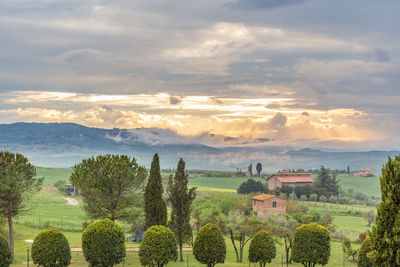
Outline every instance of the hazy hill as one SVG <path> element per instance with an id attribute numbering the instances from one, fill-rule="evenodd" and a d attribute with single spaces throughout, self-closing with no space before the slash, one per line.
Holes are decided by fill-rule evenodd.
<path id="1" fill-rule="evenodd" d="M 333 168 L 346 169 L 348 164 L 353 171 L 363 167 L 373 167 L 379 171 L 388 156 L 393 156 L 399 153 L 395 151 L 339 152 L 333 152 L 318 150 L 270 146 L 267 139 L 252 141 L 252 146 L 248 146 L 250 140 L 241 140 L 229 137 L 209 135 L 203 135 L 195 137 L 183 137 L 169 130 L 155 129 L 103 129 L 86 127 L 81 125 L 68 123 L 16 123 L 12 124 L 0 124 L 0 149 L 24 153 L 37 165 L 48 166 L 70 167 L 84 158 L 103 153 L 119 153 L 128 154 L 136 157 L 141 164 L 148 166 L 154 153 L 159 152 L 163 168 L 174 167 L 181 156 L 185 159 L 189 168 L 233 170 L 238 167 L 245 171 L 250 163 L 262 162 L 264 167 L 269 169 L 288 168 L 318 168 L 321 164 Z"/>

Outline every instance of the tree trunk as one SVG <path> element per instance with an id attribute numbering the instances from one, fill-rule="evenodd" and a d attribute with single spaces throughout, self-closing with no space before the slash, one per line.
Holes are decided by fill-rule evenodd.
<path id="1" fill-rule="evenodd" d="M 239 241 L 240 253 L 239 262 L 242 262 L 243 258 L 243 252 L 245 244 L 245 234 L 241 233 L 240 236 Z"/>
<path id="2" fill-rule="evenodd" d="M 239 260 L 239 256 L 237 248 L 235 244 L 233 233 L 233 230 L 231 229 L 229 229 L 230 236 L 232 243 L 233 246 L 236 254 L 237 262 L 241 262 Z"/>
<path id="3" fill-rule="evenodd" d="M 289 255 L 290 247 L 288 246 L 288 242 L 286 237 L 284 238 L 285 244 L 286 260 L 286 266 L 290 265 L 289 264 Z"/>
<path id="4" fill-rule="evenodd" d="M 14 237 L 13 226 L 12 215 L 10 211 L 8 214 L 9 233 L 10 244 L 11 256 L 12 261 L 14 258 Z M 11 207 L 11 204 L 10 205 Z"/>
<path id="5" fill-rule="evenodd" d="M 184 262 L 183 257 L 183 247 L 182 249 L 183 244 L 181 242 L 179 245 L 180 260 L 180 262 Z"/>

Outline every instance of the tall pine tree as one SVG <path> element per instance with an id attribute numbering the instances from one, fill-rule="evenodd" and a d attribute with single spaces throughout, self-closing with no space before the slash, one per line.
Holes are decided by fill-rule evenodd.
<path id="1" fill-rule="evenodd" d="M 160 169 L 159 158 L 157 153 L 153 156 L 153 160 L 151 166 L 150 173 L 147 185 L 146 185 L 144 197 L 145 205 L 146 229 L 154 225 L 167 225 L 167 211 L 165 202 L 162 197 L 164 191 L 163 188 Z"/>
<path id="2" fill-rule="evenodd" d="M 394 158 L 394 160 L 389 157 L 388 162 L 383 166 L 380 181 L 382 200 L 379 206 L 375 224 L 371 234 L 372 248 L 371 259 L 375 266 L 400 266 L 400 186 L 400 155 Z"/>
<path id="3" fill-rule="evenodd" d="M 337 196 L 339 191 L 338 181 L 336 179 L 336 173 L 331 171 L 323 166 L 320 167 L 319 173 L 316 180 L 313 185 L 319 195 L 331 196 L 332 195 Z"/>
<path id="4" fill-rule="evenodd" d="M 183 252 L 182 248 L 184 243 L 187 243 L 191 236 L 190 219 L 190 207 L 196 195 L 195 188 L 188 189 L 188 178 L 185 172 L 185 163 L 181 158 L 178 164 L 177 169 L 174 177 L 170 176 L 168 184 L 168 194 L 172 207 L 170 226 L 175 234 L 177 242 L 179 247 L 180 255 L 180 261 L 183 262 Z"/>

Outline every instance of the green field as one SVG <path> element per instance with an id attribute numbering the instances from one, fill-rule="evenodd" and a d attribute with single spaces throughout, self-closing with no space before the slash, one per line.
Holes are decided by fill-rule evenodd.
<path id="1" fill-rule="evenodd" d="M 361 177 L 350 175 L 344 174 L 340 174 L 336 177 L 339 181 L 339 183 L 343 190 L 352 189 L 357 192 L 363 193 L 364 194 L 370 197 L 375 196 L 375 197 L 379 197 L 381 196 L 380 189 L 380 182 L 379 177 Z"/>
<path id="2" fill-rule="evenodd" d="M 43 190 L 30 201 L 28 209 L 15 219 L 15 244 L 16 258 L 13 266 L 26 266 L 26 247 L 32 245 L 24 241 L 33 239 L 41 230 L 48 226 L 56 227 L 63 231 L 69 240 L 71 247 L 81 247 L 81 235 L 82 223 L 87 220 L 84 212 L 80 206 L 66 205 L 63 194 L 57 191 L 47 189 Z M 347 236 L 355 240 L 359 233 L 367 229 L 367 222 L 362 217 L 362 213 L 369 211 L 372 207 L 309 202 L 300 202 L 309 206 L 309 210 L 318 212 L 322 214 L 329 210 L 334 218 L 334 224 Z M 216 191 L 222 193 L 235 193 L 240 184 L 248 179 L 244 177 L 207 177 L 195 176 L 189 179 L 189 185 L 198 187 L 199 192 Z M 352 188 L 356 191 L 361 188 L 364 194 L 379 195 L 379 180 L 375 178 L 363 178 L 341 175 L 339 179 L 343 189 Z M 45 185 L 51 186 L 58 180 L 68 181 L 71 169 L 53 168 L 44 168 L 38 167 L 38 176 L 45 177 Z M 332 241 L 331 257 L 328 266 L 341 266 L 343 262 L 343 255 L 340 242 Z M 228 250 L 225 266 L 249 266 L 247 259 L 247 245 L 244 257 L 245 261 L 240 264 L 235 262 L 235 254 L 229 239 L 226 240 Z M 140 266 L 138 254 L 134 252 L 128 252 L 125 266 Z M 192 253 L 185 253 L 185 260 L 188 256 L 189 263 L 171 263 L 167 266 L 203 266 L 194 260 Z M 82 254 L 74 251 L 72 266 L 87 266 Z M 278 244 L 278 255 L 270 266 L 281 266 L 281 259 L 283 252 L 282 244 Z M 346 266 L 357 266 L 352 261 L 347 261 Z M 135 243 L 129 243 L 128 246 L 139 246 Z M 128 225 L 123 225 L 125 230 L 128 231 Z M 297 263 L 290 266 L 302 266 Z M 360 244 L 354 243 L 355 248 Z M 199 198 L 203 195 L 199 193 Z"/>

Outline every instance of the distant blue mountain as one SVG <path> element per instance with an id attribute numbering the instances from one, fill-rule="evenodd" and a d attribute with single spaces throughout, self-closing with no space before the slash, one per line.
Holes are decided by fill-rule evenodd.
<path id="1" fill-rule="evenodd" d="M 119 154 L 127 154 L 136 158 L 141 165 L 149 166 L 154 153 L 159 153 L 162 168 L 174 168 L 181 156 L 186 162 L 189 169 L 206 169 L 235 170 L 239 168 L 246 171 L 248 164 L 262 162 L 264 169 L 274 170 L 282 168 L 301 168 L 305 169 L 316 168 L 322 165 L 332 168 L 346 169 L 349 164 L 352 170 L 357 170 L 364 167 L 371 167 L 379 170 L 389 156 L 398 155 L 398 151 L 337 152 L 318 150 L 271 146 L 268 139 L 255 139 L 252 146 L 247 146 L 249 141 L 225 136 L 205 135 L 197 137 L 187 137 L 181 136 L 169 130 L 155 129 L 107 129 L 93 128 L 71 123 L 16 123 L 12 124 L 0 124 L 0 150 L 6 150 L 23 153 L 36 165 L 47 166 L 70 167 L 84 159 L 95 155 L 108 153 Z"/>

